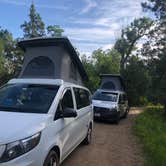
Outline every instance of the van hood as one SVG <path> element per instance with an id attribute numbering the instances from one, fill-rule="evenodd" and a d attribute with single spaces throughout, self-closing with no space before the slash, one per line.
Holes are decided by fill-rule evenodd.
<path id="1" fill-rule="evenodd" d="M 0 145 L 2 144 L 6 144 L 12 142 L 22 139 L 24 139 L 37 133 L 43 130 L 46 126 L 48 119 L 51 118 L 51 115 L 47 114 L 37 114 L 25 113 L 7 112 L 1 112 L 0 110 Z"/>
<path id="2" fill-rule="evenodd" d="M 117 102 L 106 101 L 96 100 L 92 100 L 93 106 L 98 107 L 107 108 L 112 109 L 117 107 Z"/>

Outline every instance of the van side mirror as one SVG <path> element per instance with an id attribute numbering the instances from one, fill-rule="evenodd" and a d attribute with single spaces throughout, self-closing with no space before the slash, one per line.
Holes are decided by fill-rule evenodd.
<path id="1" fill-rule="evenodd" d="M 125 101 L 119 101 L 119 104 L 125 104 Z"/>
<path id="2" fill-rule="evenodd" d="M 66 108 L 63 110 L 63 114 L 62 117 L 65 118 L 72 118 L 77 117 L 77 113 L 74 109 L 70 108 Z"/>

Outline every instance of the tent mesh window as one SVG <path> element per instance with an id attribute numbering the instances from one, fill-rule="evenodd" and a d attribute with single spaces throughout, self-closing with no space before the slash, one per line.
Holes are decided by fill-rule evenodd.
<path id="1" fill-rule="evenodd" d="M 54 64 L 51 59 L 47 58 L 49 57 L 40 56 L 38 57 L 37 57 L 31 60 L 27 66 L 26 67 L 23 73 L 23 77 L 28 76 L 35 77 L 39 76 L 37 77 L 54 77 Z"/>

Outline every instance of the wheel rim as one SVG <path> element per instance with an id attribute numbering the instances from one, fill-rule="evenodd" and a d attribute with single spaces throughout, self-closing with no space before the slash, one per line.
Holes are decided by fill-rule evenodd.
<path id="1" fill-rule="evenodd" d="M 54 156 L 53 155 L 50 159 L 48 166 L 57 166 L 56 157 Z"/>

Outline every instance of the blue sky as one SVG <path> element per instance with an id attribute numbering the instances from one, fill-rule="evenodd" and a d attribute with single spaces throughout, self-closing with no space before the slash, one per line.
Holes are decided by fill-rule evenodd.
<path id="1" fill-rule="evenodd" d="M 68 36 L 71 41 L 76 48 L 82 53 L 89 54 L 96 49 L 101 48 L 110 48 L 119 36 L 122 28 L 123 28 L 128 24 L 135 18 L 145 16 L 146 13 L 143 12 L 141 6 L 141 2 L 146 0 L 46 0 L 34 0 L 35 5 L 37 10 L 40 14 L 44 22 L 48 25 L 60 25 L 65 31 L 64 35 Z M 25 21 L 23 20 L 28 20 L 29 8 L 33 0 L 0 0 L 0 16 L 1 20 L 0 22 L 0 26 L 9 30 L 13 34 L 15 38 L 22 36 L 22 31 L 19 26 Z"/>

